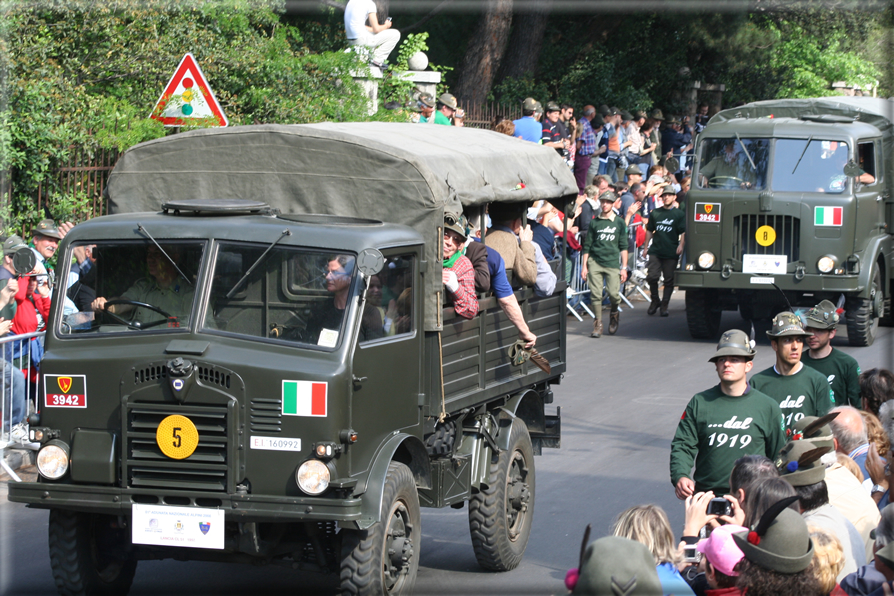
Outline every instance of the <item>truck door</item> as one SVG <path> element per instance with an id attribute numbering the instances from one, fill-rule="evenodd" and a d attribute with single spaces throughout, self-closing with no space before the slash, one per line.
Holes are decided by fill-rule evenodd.
<path id="1" fill-rule="evenodd" d="M 378 445 L 393 431 L 417 425 L 420 421 L 420 407 L 419 403 L 422 354 L 421 312 L 417 286 L 417 255 L 407 252 L 385 253 L 385 264 L 381 272 L 370 279 L 366 305 L 361 316 L 360 333 L 353 360 L 352 425 L 365 445 Z M 370 465 L 368 461 L 351 461 L 354 474 Z M 367 449 L 362 452 L 371 455 L 373 450 Z"/>

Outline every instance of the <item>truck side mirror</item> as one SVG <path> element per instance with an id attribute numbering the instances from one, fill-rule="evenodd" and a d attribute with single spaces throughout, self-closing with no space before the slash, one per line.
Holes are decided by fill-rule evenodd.
<path id="1" fill-rule="evenodd" d="M 36 256 L 31 249 L 27 247 L 24 247 L 17 250 L 13 255 L 12 259 L 15 272 L 20 276 L 28 274 L 33 270 L 36 265 Z"/>
<path id="2" fill-rule="evenodd" d="M 850 178 L 855 178 L 860 176 L 865 173 L 852 159 L 844 166 L 843 171 L 846 176 Z"/>
<path id="3" fill-rule="evenodd" d="M 361 273 L 367 278 L 377 274 L 384 268 L 384 257 L 379 250 L 372 248 L 366 248 L 357 256 L 357 265 Z"/>

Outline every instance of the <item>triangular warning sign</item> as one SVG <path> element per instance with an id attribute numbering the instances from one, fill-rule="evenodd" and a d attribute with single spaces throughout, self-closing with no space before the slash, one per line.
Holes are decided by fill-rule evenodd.
<path id="1" fill-rule="evenodd" d="M 183 58 L 151 113 L 150 117 L 158 120 L 167 126 L 199 125 L 228 127 L 228 121 L 193 55 L 188 52 Z"/>

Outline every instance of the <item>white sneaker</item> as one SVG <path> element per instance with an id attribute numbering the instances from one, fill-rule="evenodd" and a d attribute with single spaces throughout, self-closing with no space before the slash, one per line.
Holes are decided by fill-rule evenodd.
<path id="1" fill-rule="evenodd" d="M 31 442 L 30 441 L 29 425 L 25 422 L 23 422 L 13 426 L 10 432 L 10 443 L 23 444 Z"/>

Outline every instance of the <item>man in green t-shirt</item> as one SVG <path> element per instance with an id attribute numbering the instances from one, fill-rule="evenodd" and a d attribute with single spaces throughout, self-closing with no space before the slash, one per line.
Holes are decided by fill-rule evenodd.
<path id="1" fill-rule="evenodd" d="M 610 321 L 608 331 L 611 336 L 618 330 L 619 320 L 620 286 L 627 278 L 627 228 L 623 219 L 613 212 L 613 206 L 618 197 L 612 191 L 605 191 L 599 196 L 600 214 L 590 222 L 583 250 L 586 257 L 583 261 L 581 275 L 589 284 L 595 316 L 594 329 L 590 337 L 599 338 L 603 332 L 602 313 L 602 289 L 604 283 L 611 305 Z"/>
<path id="2" fill-rule="evenodd" d="M 668 185 L 662 193 L 663 206 L 653 210 L 650 214 L 646 228 L 645 248 L 642 253 L 644 257 L 649 255 L 647 280 L 650 288 L 651 304 L 646 313 L 653 315 L 660 308 L 660 317 L 668 316 L 668 306 L 674 285 L 674 274 L 679 256 L 683 252 L 685 233 L 685 215 L 683 211 L 672 206 L 676 199 L 676 192 Z M 659 303 L 658 281 L 664 275 L 664 289 L 662 298 Z"/>
<path id="3" fill-rule="evenodd" d="M 806 330 L 814 335 L 805 339 L 810 350 L 804 354 L 803 363 L 826 376 L 832 392 L 832 398 L 837 406 L 849 405 L 859 409 L 862 405 L 859 381 L 861 371 L 858 363 L 854 358 L 830 345 L 831 340 L 835 337 L 840 317 L 834 304 L 826 299 L 806 313 Z"/>
<path id="4" fill-rule="evenodd" d="M 784 416 L 786 427 L 791 428 L 797 421 L 806 416 L 822 416 L 833 407 L 833 400 L 828 382 L 824 376 L 801 362 L 805 338 L 812 335 L 804 330 L 800 318 L 794 313 L 786 311 L 774 316 L 771 330 L 766 332 L 770 339 L 771 346 L 776 354 L 776 364 L 752 377 L 750 385 L 771 397 L 779 404 Z"/>
<path id="5" fill-rule="evenodd" d="M 670 468 L 671 481 L 680 500 L 699 492 L 712 491 L 718 496 L 727 492 L 729 477 L 736 460 L 745 455 L 764 455 L 773 460 L 786 441 L 780 408 L 773 399 L 748 385 L 746 375 L 753 368 L 754 344 L 742 330 L 731 330 L 724 333 L 710 362 L 714 363 L 720 382 L 717 386 L 695 395 L 690 401 L 681 418 L 671 445 Z M 693 462 L 696 470 L 692 474 Z"/>

